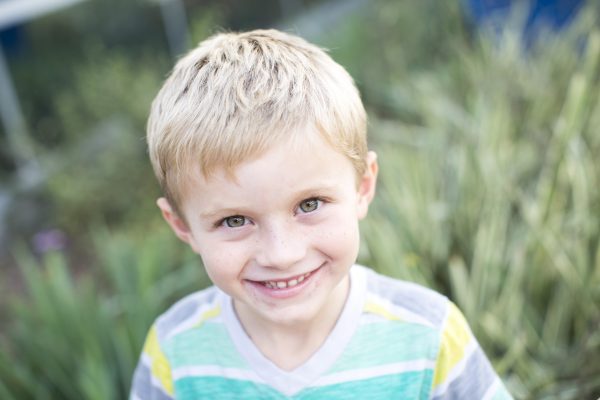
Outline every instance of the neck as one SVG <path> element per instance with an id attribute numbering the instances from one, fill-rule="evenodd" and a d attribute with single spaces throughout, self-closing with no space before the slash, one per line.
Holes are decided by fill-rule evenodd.
<path id="1" fill-rule="evenodd" d="M 344 307 L 349 291 L 350 282 L 347 276 L 335 289 L 332 293 L 326 307 L 319 312 L 314 319 L 306 321 L 296 321 L 284 324 L 277 323 L 246 312 L 240 312 L 241 310 L 246 311 L 244 306 L 233 302 L 239 319 L 246 332 L 262 354 L 283 370 L 290 371 L 298 367 L 308 360 L 323 344 L 333 329 Z"/>

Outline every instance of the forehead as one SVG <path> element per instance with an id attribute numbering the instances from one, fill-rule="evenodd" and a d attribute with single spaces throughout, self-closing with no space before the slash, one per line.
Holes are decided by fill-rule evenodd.
<path id="1" fill-rule="evenodd" d="M 230 170 L 222 166 L 216 167 L 209 176 L 204 176 L 197 167 L 188 183 L 185 199 L 207 202 L 211 198 L 217 202 L 240 196 L 255 199 L 280 196 L 284 191 L 291 195 L 320 188 L 334 189 L 349 184 L 354 185 L 355 181 L 354 167 L 350 160 L 317 135 L 304 135 L 305 140 L 294 139 L 273 145 L 259 155 L 241 162 Z"/>
<path id="2" fill-rule="evenodd" d="M 337 143 L 334 134 L 324 132 L 310 123 L 268 127 L 253 134 L 246 132 L 224 140 L 218 139 L 203 149 L 182 154 L 185 160 L 182 164 L 188 166 L 179 170 L 186 174 L 193 176 L 197 175 L 199 166 L 199 170 L 203 177 L 207 180 L 215 176 L 224 175 L 235 181 L 238 170 L 248 164 L 267 157 L 275 149 L 282 148 L 286 152 L 292 154 L 298 151 L 308 151 L 313 154 L 328 153 L 335 151 L 341 152 L 341 147 L 347 147 L 342 143 Z"/>

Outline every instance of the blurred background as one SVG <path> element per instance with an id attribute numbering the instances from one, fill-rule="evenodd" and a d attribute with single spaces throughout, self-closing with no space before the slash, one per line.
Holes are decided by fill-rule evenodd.
<path id="1" fill-rule="evenodd" d="M 440 291 L 457 303 L 515 399 L 598 399 L 600 393 L 600 6 L 596 1 L 558 0 L 262 0 L 0 0 L 0 399 L 126 399 L 131 378 L 147 330 L 154 318 L 179 297 L 209 284 L 198 259 L 168 231 L 153 202 L 160 195 L 145 150 L 144 133 L 149 105 L 177 57 L 213 32 L 274 27 L 296 33 L 324 48 L 354 76 L 369 114 L 370 143 L 381 159 L 381 181 L 369 218 L 362 223 L 363 244 L 359 261 L 389 275 L 415 281 Z"/>

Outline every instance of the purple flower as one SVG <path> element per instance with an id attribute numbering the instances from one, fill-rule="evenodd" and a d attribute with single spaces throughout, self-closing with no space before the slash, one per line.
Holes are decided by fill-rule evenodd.
<path id="1" fill-rule="evenodd" d="M 32 242 L 34 248 L 37 253 L 42 254 L 51 251 L 61 250 L 65 249 L 67 243 L 67 239 L 65 233 L 58 229 L 51 229 L 38 232 L 34 236 Z"/>

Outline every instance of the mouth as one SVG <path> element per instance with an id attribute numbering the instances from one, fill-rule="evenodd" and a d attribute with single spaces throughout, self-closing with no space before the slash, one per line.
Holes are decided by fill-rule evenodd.
<path id="1" fill-rule="evenodd" d="M 288 278 L 275 280 L 265 280 L 249 281 L 254 287 L 262 289 L 261 292 L 266 293 L 270 293 L 270 296 L 274 296 L 278 297 L 292 295 L 300 291 L 313 279 L 310 279 L 322 269 L 323 265 L 320 265 L 319 267 L 311 271 Z"/>
<path id="2" fill-rule="evenodd" d="M 293 287 L 301 283 L 306 279 L 310 277 L 310 276 L 314 271 L 310 272 L 296 276 L 286 280 L 274 280 L 258 282 L 270 289 L 285 289 L 289 287 Z"/>

